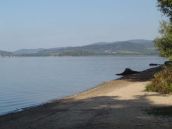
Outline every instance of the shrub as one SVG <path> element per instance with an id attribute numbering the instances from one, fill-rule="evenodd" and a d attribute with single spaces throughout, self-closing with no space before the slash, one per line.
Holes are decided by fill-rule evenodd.
<path id="1" fill-rule="evenodd" d="M 162 70 L 154 75 L 154 79 L 152 80 L 151 84 L 149 84 L 146 88 L 147 91 L 150 91 L 157 92 L 165 94 L 172 93 L 172 66 L 164 66 L 163 70 Z"/>

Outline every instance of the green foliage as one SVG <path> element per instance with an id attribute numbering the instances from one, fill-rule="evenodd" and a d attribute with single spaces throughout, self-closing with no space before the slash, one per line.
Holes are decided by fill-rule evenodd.
<path id="1" fill-rule="evenodd" d="M 160 30 L 161 36 L 155 39 L 155 46 L 159 49 L 161 56 L 168 57 L 172 56 L 172 25 L 171 23 L 163 22 L 161 24 L 161 28 Z"/>
<path id="2" fill-rule="evenodd" d="M 163 70 L 159 72 L 154 75 L 155 78 L 152 80 L 151 84 L 146 87 L 146 90 L 149 91 L 157 92 L 165 94 L 172 93 L 172 66 L 165 66 Z"/>
<path id="3" fill-rule="evenodd" d="M 169 60 L 172 61 L 172 56 L 171 57 L 170 55 Z"/>
<path id="4" fill-rule="evenodd" d="M 168 18 L 169 16 L 169 18 L 172 22 L 172 0 L 157 0 L 158 2 L 158 6 L 161 12 L 167 16 Z"/>
<path id="5" fill-rule="evenodd" d="M 161 24 L 161 28 L 160 30 L 161 36 L 156 39 L 155 40 L 155 44 L 158 49 L 159 49 L 161 56 L 168 57 L 168 59 L 171 55 L 172 57 L 172 0 L 157 0 L 158 2 L 158 6 L 161 12 L 169 18 L 169 21 L 167 22 L 162 22 Z"/>

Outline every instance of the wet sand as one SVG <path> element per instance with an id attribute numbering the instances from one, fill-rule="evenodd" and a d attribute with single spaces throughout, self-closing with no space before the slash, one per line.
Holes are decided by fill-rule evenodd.
<path id="1" fill-rule="evenodd" d="M 66 97 L 60 100 L 53 101 L 46 104 L 31 108 L 26 109 L 23 111 L 6 115 L 0 117 L 0 129 L 172 129 L 172 117 L 167 117 L 163 116 L 153 115 L 147 112 L 149 110 L 155 107 L 172 107 L 172 95 L 162 95 L 157 93 L 149 92 L 145 92 L 145 86 L 150 83 L 154 73 L 160 69 L 158 68 L 151 68 L 153 69 L 146 70 L 138 74 L 126 76 L 117 80 L 113 80 L 102 84 L 94 88 L 81 93 L 76 94 L 72 96 Z"/>

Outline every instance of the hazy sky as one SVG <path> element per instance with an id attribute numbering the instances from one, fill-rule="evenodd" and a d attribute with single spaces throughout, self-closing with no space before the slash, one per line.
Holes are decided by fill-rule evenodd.
<path id="1" fill-rule="evenodd" d="M 24 48 L 46 48 L 68 46 L 72 46 L 88 44 L 96 42 L 107 41 L 113 41 L 133 39 L 154 39 L 158 34 L 159 23 L 161 20 L 161 15 L 156 6 L 156 0 L 0 0 L 0 50 L 14 50 Z"/>

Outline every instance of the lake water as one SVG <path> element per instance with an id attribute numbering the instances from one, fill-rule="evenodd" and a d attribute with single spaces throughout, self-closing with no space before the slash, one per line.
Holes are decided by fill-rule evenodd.
<path id="1" fill-rule="evenodd" d="M 123 71 L 127 67 L 131 68 L 135 70 L 143 70 L 149 67 L 149 63 L 164 63 L 165 59 L 158 57 L 153 56 L 139 57 L 113 57 L 109 56 L 105 57 L 38 57 L 16 58 L 0 58 L 0 115 L 13 111 L 17 111 L 25 107 L 41 104 L 53 99 L 59 98 L 73 94 L 93 87 L 102 82 L 118 78 L 115 74 Z"/>

